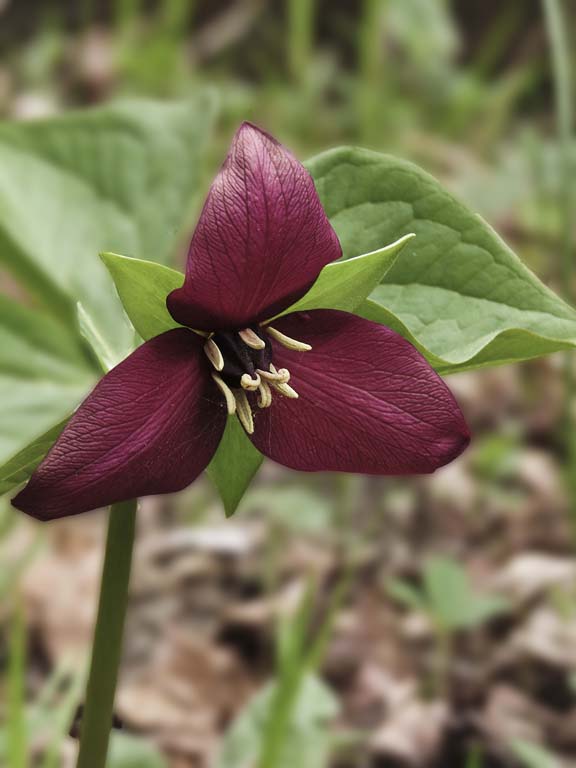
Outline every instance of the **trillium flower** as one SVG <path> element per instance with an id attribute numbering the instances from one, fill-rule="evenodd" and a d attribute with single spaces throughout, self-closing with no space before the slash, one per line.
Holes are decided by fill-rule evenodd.
<path id="1" fill-rule="evenodd" d="M 238 130 L 229 154 L 210 191 L 191 242 L 184 285 L 167 296 L 167 308 L 181 326 L 149 340 L 105 376 L 78 409 L 51 450 L 13 503 L 16 507 L 42 520 L 72 515 L 131 498 L 178 491 L 190 484 L 207 466 L 220 443 L 228 416 L 236 416 L 256 448 L 274 461 L 297 470 L 400 475 L 431 472 L 458 456 L 470 441 L 467 426 L 451 392 L 416 349 L 391 329 L 343 311 L 321 309 L 281 315 L 308 292 L 324 266 L 342 257 L 339 241 L 323 210 L 311 177 L 300 163 L 272 137 L 248 123 Z"/>

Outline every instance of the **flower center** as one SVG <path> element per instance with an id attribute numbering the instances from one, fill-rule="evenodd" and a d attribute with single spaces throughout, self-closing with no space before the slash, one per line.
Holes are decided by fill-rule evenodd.
<path id="1" fill-rule="evenodd" d="M 288 398 L 298 398 L 298 393 L 289 385 L 290 373 L 286 368 L 277 369 L 273 363 L 271 338 L 289 349 L 300 351 L 307 351 L 311 349 L 310 345 L 294 340 L 271 327 L 254 326 L 237 331 L 220 331 L 213 334 L 208 338 L 204 346 L 205 353 L 215 370 L 211 375 L 224 396 L 229 414 L 236 414 L 247 433 L 252 434 L 254 430 L 253 416 L 251 402 L 248 398 L 248 393 L 254 393 L 252 400 L 260 408 L 267 408 L 272 404 L 273 391 Z"/>

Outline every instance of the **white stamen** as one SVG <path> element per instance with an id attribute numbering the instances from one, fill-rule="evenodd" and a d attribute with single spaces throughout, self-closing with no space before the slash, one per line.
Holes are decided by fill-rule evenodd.
<path id="1" fill-rule="evenodd" d="M 299 396 L 297 392 L 289 385 L 285 383 L 279 382 L 275 382 L 277 383 L 273 383 L 273 386 L 278 392 L 286 397 L 293 399 L 297 399 Z"/>
<path id="2" fill-rule="evenodd" d="M 252 412 L 246 394 L 242 388 L 234 391 L 234 395 L 236 402 L 236 413 L 243 427 L 248 434 L 252 434 L 254 432 L 254 428 Z"/>
<path id="3" fill-rule="evenodd" d="M 253 349 L 258 350 L 264 349 L 266 345 L 264 340 L 259 337 L 252 329 L 248 328 L 239 331 L 239 335 L 242 341 L 248 346 Z"/>
<path id="4" fill-rule="evenodd" d="M 224 367 L 224 359 L 219 348 L 212 338 L 209 338 L 204 345 L 204 352 L 213 366 L 218 371 L 222 371 Z"/>
<path id="5" fill-rule="evenodd" d="M 290 372 L 284 368 L 277 370 L 273 364 L 271 362 L 268 372 L 258 368 L 257 372 L 261 377 L 272 384 L 281 383 L 287 383 L 290 379 Z"/>
<path id="6" fill-rule="evenodd" d="M 309 351 L 313 348 L 308 344 L 294 339 L 269 326 L 264 329 L 264 330 L 277 341 L 285 347 L 291 350 L 298 351 Z"/>
<path id="7" fill-rule="evenodd" d="M 226 401 L 227 411 L 229 415 L 233 415 L 236 411 L 236 400 L 232 391 L 219 375 L 213 372 L 212 377 L 213 379 L 224 396 Z"/>
<path id="8" fill-rule="evenodd" d="M 290 379 L 291 375 L 288 369 L 284 368 L 276 369 L 274 365 L 271 362 L 270 367 L 271 372 L 277 376 L 277 380 L 281 383 L 287 383 Z"/>
<path id="9" fill-rule="evenodd" d="M 240 382 L 243 389 L 250 391 L 254 391 L 258 389 L 261 383 L 261 379 L 258 373 L 253 379 L 248 372 L 242 375 Z"/>
<path id="10" fill-rule="evenodd" d="M 272 393 L 270 387 L 266 381 L 261 381 L 258 391 L 259 391 L 259 395 L 257 403 L 260 408 L 267 408 L 271 405 L 272 401 Z"/>
<path id="11" fill-rule="evenodd" d="M 277 373 L 274 373 L 270 371 L 266 371 L 262 369 L 257 369 L 257 373 L 261 376 L 261 378 L 272 383 L 278 381 L 280 377 L 279 377 Z"/>

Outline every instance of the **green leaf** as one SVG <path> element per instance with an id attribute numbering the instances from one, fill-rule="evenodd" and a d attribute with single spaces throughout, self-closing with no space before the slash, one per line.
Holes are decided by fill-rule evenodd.
<path id="1" fill-rule="evenodd" d="M 292 312 L 326 308 L 352 312 L 359 306 L 378 285 L 395 262 L 404 246 L 415 235 L 407 234 L 393 243 L 370 253 L 330 264 L 323 268 L 316 282 L 305 296 L 279 315 L 284 315 Z"/>
<path id="2" fill-rule="evenodd" d="M 121 361 L 122 357 L 117 355 L 105 339 L 98 327 L 98 325 L 88 313 L 79 301 L 77 304 L 77 315 L 80 334 L 86 341 L 93 353 L 102 371 L 106 373 Z"/>
<path id="3" fill-rule="evenodd" d="M 396 579 L 390 579 L 386 585 L 388 594 L 395 600 L 403 604 L 407 607 L 419 611 L 426 612 L 427 606 L 425 596 L 414 586 L 407 581 Z"/>
<path id="4" fill-rule="evenodd" d="M 264 457 L 257 450 L 250 441 L 236 416 L 228 417 L 224 434 L 216 453 L 207 469 L 208 474 L 218 491 L 222 499 L 227 517 L 231 517 L 236 510 L 251 481 L 262 463 Z"/>
<path id="5" fill-rule="evenodd" d="M 38 463 L 64 421 L 88 392 L 99 371 L 95 358 L 84 351 L 81 336 L 87 339 L 106 368 L 118 361 L 134 347 L 134 336 L 115 294 L 108 274 L 97 254 L 104 249 L 118 249 L 166 262 L 171 257 L 179 233 L 189 214 L 199 179 L 203 151 L 212 121 L 212 99 L 203 93 L 185 102 L 171 104 L 134 101 L 38 121 L 0 124 L 0 259 L 44 305 L 43 313 L 32 312 L 0 299 L 0 396 L 4 405 L 0 430 L 0 492 L 4 493 L 25 480 Z"/>
<path id="6" fill-rule="evenodd" d="M 67 418 L 93 385 L 97 376 L 93 365 L 79 343 L 65 326 L 44 313 L 32 312 L 0 295 L 0 401 L 2 405 L 2 418 L 0 422 L 0 492 L 5 492 L 26 479 L 42 457 L 42 450 L 49 445 L 57 430 L 54 426 Z"/>
<path id="7" fill-rule="evenodd" d="M 433 557 L 424 565 L 424 585 L 431 615 L 446 629 L 455 630 L 474 627 L 480 624 L 501 612 L 505 607 L 504 601 L 496 596 L 480 594 L 474 591 L 469 581 L 467 573 L 456 561 L 441 557 Z"/>
<path id="8" fill-rule="evenodd" d="M 561 764 L 559 760 L 551 752 L 540 745 L 523 740 L 518 739 L 512 743 L 512 749 L 522 766 L 526 768 L 560 768 Z"/>
<path id="9" fill-rule="evenodd" d="M 298 532 L 317 533 L 330 530 L 334 523 L 334 511 L 332 502 L 329 498 L 309 488 L 293 485 L 282 487 L 274 486 L 260 487 L 248 494 L 244 502 L 244 510 L 261 508 L 266 514 L 267 518 L 292 531 Z"/>
<path id="10" fill-rule="evenodd" d="M 339 709 L 338 703 L 330 689 L 316 676 L 309 674 L 303 680 L 295 706 L 288 736 L 284 744 L 278 768 L 290 768 L 295 765 L 301 768 L 318 768 L 325 765 L 332 743 L 332 737 L 327 728 L 328 722 L 337 716 Z M 234 723 L 225 737 L 220 755 L 216 764 L 218 768 L 238 768 L 243 765 L 256 764 L 260 754 L 262 741 L 268 725 L 272 705 L 277 693 L 278 681 L 268 685 L 255 695 Z"/>
<path id="11" fill-rule="evenodd" d="M 97 254 L 106 249 L 166 262 L 174 253 L 176 241 L 189 213 L 199 180 L 204 148 L 212 122 L 212 98 L 203 93 L 183 103 L 128 102 L 37 121 L 0 124 L 0 259 L 54 315 L 75 324 L 75 304 L 79 300 L 91 317 L 98 318 L 102 335 L 117 353 L 126 354 L 133 346 L 133 333 L 125 322 L 121 308 L 111 288 L 109 277 Z"/>
<path id="12" fill-rule="evenodd" d="M 411 163 L 363 149 L 339 148 L 315 157 L 306 164 L 315 179 L 321 200 L 343 246 L 345 257 L 350 258 L 412 232 L 416 235 L 386 274 L 382 283 L 359 309 L 359 314 L 392 327 L 417 346 L 438 370 L 445 373 L 526 359 L 573 347 L 576 343 L 576 312 L 539 281 L 486 223 L 454 198 L 432 177 Z"/>
<path id="13" fill-rule="evenodd" d="M 102 253 L 101 258 L 112 276 L 121 301 L 132 324 L 142 338 L 147 340 L 164 332 L 181 326 L 173 320 L 166 307 L 166 298 L 169 293 L 183 284 L 184 277 L 182 273 L 165 266 L 152 262 L 111 253 Z"/>
<path id="14" fill-rule="evenodd" d="M 114 731 L 111 738 L 110 753 L 107 764 L 111 768 L 167 768 L 167 763 L 152 743 L 144 738 L 131 735 L 117 731 Z"/>

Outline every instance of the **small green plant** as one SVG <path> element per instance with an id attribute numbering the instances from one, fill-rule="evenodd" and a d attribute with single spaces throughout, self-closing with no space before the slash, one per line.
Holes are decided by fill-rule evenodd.
<path id="1" fill-rule="evenodd" d="M 506 606 L 505 600 L 497 596 L 479 592 L 474 589 L 464 568 L 454 560 L 446 557 L 436 556 L 429 559 L 424 565 L 421 586 L 417 587 L 404 580 L 391 580 L 387 586 L 389 594 L 396 600 L 412 609 L 425 614 L 429 619 L 434 629 L 437 645 L 435 690 L 440 691 L 446 688 L 446 679 L 452 652 L 452 638 L 456 632 L 477 627 L 502 612 Z"/>
<path id="2" fill-rule="evenodd" d="M 37 749 L 40 756 L 34 759 L 34 765 L 40 768 L 60 768 L 62 748 L 80 702 L 85 681 L 79 667 L 65 660 L 56 666 L 40 690 L 34 701 L 26 702 L 25 672 L 26 668 L 26 640 L 25 625 L 22 610 L 17 607 L 13 616 L 7 675 L 7 716 L 4 723 L 0 719 L 0 765 L 12 768 L 28 768 L 32 763 L 32 755 Z M 166 768 L 166 764 L 155 748 L 142 738 L 136 738 L 127 734 L 115 732 L 112 737 L 108 768 Z"/>
<path id="3" fill-rule="evenodd" d="M 415 587 L 406 581 L 393 579 L 388 585 L 389 592 L 393 597 L 411 608 L 425 613 L 431 620 L 435 626 L 439 627 L 445 632 L 453 632 L 478 626 L 501 612 L 507 604 L 499 597 L 481 593 L 474 590 L 463 567 L 450 558 L 436 556 L 427 561 L 423 570 L 423 582 L 421 588 Z"/>
<path id="4" fill-rule="evenodd" d="M 294 616 L 280 622 L 276 640 L 278 672 L 275 679 L 258 692 L 233 724 L 224 741 L 217 768 L 238 768 L 242 765 L 253 765 L 259 768 L 288 768 L 296 765 L 300 768 L 320 768 L 328 764 L 329 757 L 340 740 L 326 727 L 339 713 L 337 698 L 316 674 L 332 630 L 335 616 L 346 590 L 348 578 L 344 577 L 335 591 L 323 623 L 315 636 L 309 636 L 315 595 L 314 584 L 310 584 Z"/>
<path id="5" fill-rule="evenodd" d="M 533 743 L 522 740 L 516 740 L 511 746 L 513 753 L 523 768 L 560 768 L 560 764 L 556 757 L 543 747 Z"/>

